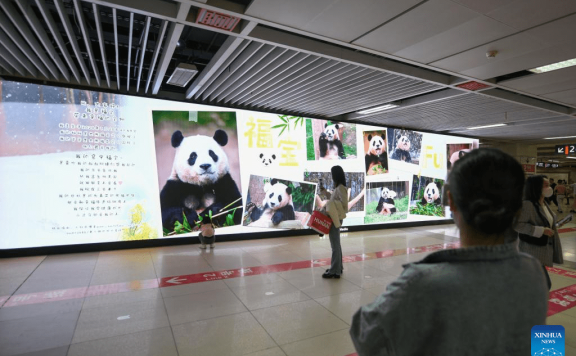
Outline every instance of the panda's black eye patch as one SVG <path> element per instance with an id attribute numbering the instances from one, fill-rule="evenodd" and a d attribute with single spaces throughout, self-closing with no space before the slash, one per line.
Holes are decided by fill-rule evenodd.
<path id="1" fill-rule="evenodd" d="M 435 189 L 432 189 L 432 194 L 435 194 Z"/>
<path id="2" fill-rule="evenodd" d="M 282 201 L 282 197 L 280 194 L 278 197 L 278 202 L 281 202 Z"/>
<path id="3" fill-rule="evenodd" d="M 195 152 L 192 152 L 190 155 L 189 159 L 188 160 L 189 165 L 192 166 L 194 165 L 196 160 L 198 156 Z"/>
<path id="4" fill-rule="evenodd" d="M 272 198 L 274 195 L 274 193 L 271 193 L 269 196 L 269 198 Z"/>
<path id="5" fill-rule="evenodd" d="M 219 157 L 211 150 L 209 150 L 209 153 L 210 157 L 215 161 L 213 162 L 217 162 Z"/>

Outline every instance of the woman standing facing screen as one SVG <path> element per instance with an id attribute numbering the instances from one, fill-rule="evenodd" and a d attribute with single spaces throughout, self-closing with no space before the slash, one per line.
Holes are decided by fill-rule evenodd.
<path id="1" fill-rule="evenodd" d="M 496 149 L 476 149 L 461 158 L 454 164 L 448 179 L 447 196 L 454 220 L 460 231 L 461 248 L 434 252 L 418 262 L 408 264 L 398 279 L 390 284 L 374 302 L 361 308 L 353 317 L 350 334 L 359 356 L 390 355 L 418 356 L 425 355 L 498 355 L 517 356 L 530 355 L 530 336 L 532 326 L 545 324 L 548 306 L 546 282 L 540 263 L 531 256 L 517 251 L 514 245 L 505 243 L 506 234 L 522 205 L 522 193 L 524 174 L 521 165 L 512 157 Z"/>
<path id="2" fill-rule="evenodd" d="M 552 267 L 554 262 L 559 264 L 563 263 L 562 249 L 556 226 L 556 217 L 544 199 L 553 195 L 553 191 L 546 176 L 539 175 L 527 177 L 524 192 L 524 199 L 522 209 L 514 228 L 520 235 L 519 250 L 529 254 L 536 258 L 543 265 L 547 280 L 549 290 L 551 288 L 551 282 L 545 267 Z"/>
<path id="3" fill-rule="evenodd" d="M 325 209 L 328 215 L 332 220 L 332 224 L 329 233 L 329 237 L 332 251 L 331 264 L 330 268 L 321 276 L 324 278 L 339 278 L 343 271 L 342 252 L 340 241 L 340 227 L 348 211 L 348 192 L 346 186 L 346 180 L 344 172 L 341 166 L 332 166 L 331 171 L 334 187 L 334 188 L 329 200 L 325 205 Z"/>

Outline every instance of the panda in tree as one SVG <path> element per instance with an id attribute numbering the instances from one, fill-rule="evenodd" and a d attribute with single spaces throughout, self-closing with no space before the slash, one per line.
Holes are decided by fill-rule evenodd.
<path id="1" fill-rule="evenodd" d="M 365 155 L 365 161 L 366 173 L 368 173 L 373 166 L 381 165 L 387 172 L 388 168 L 388 161 L 387 154 L 385 148 L 385 135 L 383 134 L 380 136 L 372 136 L 370 133 L 367 137 L 369 144 L 369 149 L 368 154 Z"/>
<path id="2" fill-rule="evenodd" d="M 432 182 L 429 182 L 426 187 L 424 191 L 423 197 L 420 203 L 424 206 L 428 204 L 430 204 L 441 205 L 440 192 L 440 190 L 436 183 Z"/>
<path id="3" fill-rule="evenodd" d="M 328 160 L 335 159 L 345 159 L 345 156 L 342 142 L 341 142 L 338 130 L 341 128 L 341 125 L 337 124 L 328 125 L 326 122 L 324 131 L 320 135 L 318 143 L 320 154 L 320 159 L 324 159 Z"/>
<path id="4" fill-rule="evenodd" d="M 397 145 L 393 153 L 391 158 L 396 160 L 403 161 L 410 163 L 412 162 L 411 156 L 409 150 L 410 152 L 410 146 L 411 146 L 409 138 L 406 136 L 400 136 L 397 141 Z"/>
<path id="5" fill-rule="evenodd" d="M 192 225 L 210 212 L 214 215 L 218 214 L 225 206 L 226 210 L 242 207 L 241 195 L 235 182 L 229 172 L 229 162 L 226 154 L 222 148 L 228 143 L 228 137 L 225 131 L 217 130 L 213 137 L 200 135 L 184 137 L 181 131 L 173 132 L 171 142 L 176 151 L 171 175 L 162 189 L 160 195 L 163 227 L 172 231 L 176 222 L 183 223 L 183 214 L 185 215 L 190 225 Z M 223 225 L 226 220 L 226 214 L 217 217 L 212 221 L 218 225 Z M 241 224 L 241 212 L 234 212 L 234 224 Z"/>
<path id="6" fill-rule="evenodd" d="M 262 204 L 263 208 L 258 208 L 252 203 L 250 204 L 253 209 L 250 216 L 252 222 L 259 220 L 264 215 L 272 215 L 271 220 L 274 225 L 279 225 L 282 221 L 295 220 L 295 213 L 292 198 L 292 189 L 276 179 L 272 179 L 270 183 L 266 183 L 264 187 L 265 194 L 265 198 Z"/>
<path id="7" fill-rule="evenodd" d="M 397 211 L 395 204 L 394 198 L 396 198 L 397 194 L 395 191 L 389 190 L 386 186 L 382 191 L 380 199 L 376 208 L 376 212 L 380 214 L 387 215 L 391 215 Z"/>

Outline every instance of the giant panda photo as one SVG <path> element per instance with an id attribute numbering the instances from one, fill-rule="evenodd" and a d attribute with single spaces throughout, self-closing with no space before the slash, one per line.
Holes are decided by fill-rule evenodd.
<path id="1" fill-rule="evenodd" d="M 430 216 L 443 217 L 445 216 L 445 210 L 442 204 L 442 191 L 445 181 L 442 179 L 413 175 L 412 191 L 410 205 L 410 214 Z"/>
<path id="2" fill-rule="evenodd" d="M 211 216 L 213 224 L 217 227 L 240 225 L 242 218 L 242 196 L 240 192 L 240 177 L 235 112 L 214 113 L 210 112 L 198 112 L 197 121 L 189 122 L 189 112 L 175 112 L 154 111 L 153 115 L 156 140 L 156 152 L 159 175 L 160 200 L 163 229 L 166 235 L 190 233 L 198 229 L 197 223 L 205 216 Z"/>
<path id="3" fill-rule="evenodd" d="M 422 146 L 423 134 L 410 130 L 388 128 L 388 151 L 392 160 L 409 164 L 418 165 L 420 164 L 420 158 Z"/>
<path id="4" fill-rule="evenodd" d="M 409 181 L 395 180 L 396 181 L 376 182 L 368 182 L 366 185 L 366 213 L 364 220 L 364 224 L 384 223 L 408 219 L 409 201 L 410 200 Z"/>
<path id="5" fill-rule="evenodd" d="M 387 135 L 385 130 L 380 130 L 376 131 L 363 131 L 366 175 L 374 175 L 389 173 L 387 146 Z"/>
<path id="6" fill-rule="evenodd" d="M 304 228 L 306 223 L 314 209 L 314 200 L 316 189 L 316 184 L 304 182 L 289 181 L 280 179 L 251 175 L 248 190 L 246 204 L 244 211 L 243 226 L 288 229 L 300 229 Z"/>
<path id="7" fill-rule="evenodd" d="M 333 121 L 321 120 L 316 120 L 306 119 L 306 138 L 307 160 L 331 160 L 352 159 L 357 158 L 356 124 L 352 124 Z"/>

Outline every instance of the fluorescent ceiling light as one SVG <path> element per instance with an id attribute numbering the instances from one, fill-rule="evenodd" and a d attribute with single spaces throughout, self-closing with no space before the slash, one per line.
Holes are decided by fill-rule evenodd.
<path id="1" fill-rule="evenodd" d="M 470 127 L 466 129 L 468 130 L 472 130 L 488 128 L 499 127 L 503 126 L 507 126 L 507 124 L 503 123 L 499 124 L 495 124 L 482 126 Z"/>
<path id="2" fill-rule="evenodd" d="M 368 114 L 386 110 L 398 107 L 400 105 L 392 104 L 388 104 L 384 105 L 368 109 L 356 112 L 359 114 Z"/>
<path id="3" fill-rule="evenodd" d="M 576 138 L 576 136 L 566 136 L 562 137 L 555 137 L 543 138 L 548 140 L 557 139 L 561 139 L 572 138 Z"/>
<path id="4" fill-rule="evenodd" d="M 543 73 L 576 65 L 576 58 L 575 58 L 573 59 L 572 59 L 555 63 L 539 67 L 527 70 L 534 73 Z"/>

